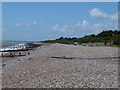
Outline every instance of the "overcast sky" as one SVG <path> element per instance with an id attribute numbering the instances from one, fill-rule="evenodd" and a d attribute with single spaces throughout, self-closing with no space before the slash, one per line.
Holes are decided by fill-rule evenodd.
<path id="1" fill-rule="evenodd" d="M 2 8 L 3 12 L 2 14 L 3 24 L 2 28 L 3 36 L 3 40 L 25 40 L 23 41 L 30 40 L 42 40 L 55 39 L 61 37 L 61 36 L 66 37 L 81 37 L 85 35 L 92 34 L 96 34 L 104 30 L 109 30 L 109 29 L 113 30 L 117 30 L 118 26 L 118 3 L 116 2 L 100 2 L 102 3 L 94 2 L 89 3 L 87 2 L 82 2 L 76 3 L 70 2 L 64 3 L 66 2 L 56 3 L 52 2 L 48 3 L 36 2 L 38 3 L 30 2 L 32 3 L 28 2 L 10 3 L 4 2 Z"/>

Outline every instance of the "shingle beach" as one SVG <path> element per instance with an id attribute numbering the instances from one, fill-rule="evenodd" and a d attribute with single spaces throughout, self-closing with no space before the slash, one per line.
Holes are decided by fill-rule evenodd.
<path id="1" fill-rule="evenodd" d="M 119 56 L 118 55 L 118 48 L 114 47 L 95 47 L 75 45 L 55 44 L 51 44 L 51 45 L 39 48 L 32 53 L 34 51 L 30 52 L 33 54 L 24 57 L 20 57 L 20 61 L 19 62 L 16 58 L 13 62 L 17 62 L 8 67 L 4 68 L 3 67 L 3 71 L 2 78 L 3 88 L 118 88 L 118 58 L 114 58 Z"/>

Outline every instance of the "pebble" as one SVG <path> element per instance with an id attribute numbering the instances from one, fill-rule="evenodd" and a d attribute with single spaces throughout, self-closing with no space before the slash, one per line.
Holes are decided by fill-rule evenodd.
<path id="1" fill-rule="evenodd" d="M 41 52 L 40 51 L 40 56 L 37 56 L 39 53 L 37 54 L 34 60 L 32 59 L 35 57 L 29 58 L 26 61 L 22 60 L 22 62 L 17 64 L 17 65 L 12 66 L 9 68 L 3 71 L 3 88 L 14 88 L 12 87 L 19 88 L 43 88 L 109 88 L 117 88 L 118 84 L 118 63 L 114 63 L 114 64 L 109 60 L 85 60 L 80 59 L 70 60 L 58 59 L 46 58 L 54 55 L 56 56 L 60 55 L 63 56 L 63 55 L 67 57 L 68 56 L 75 57 L 77 56 L 72 56 L 74 53 L 74 55 L 78 55 L 78 57 L 84 57 L 85 54 L 89 52 L 90 55 L 95 55 L 91 52 L 98 50 L 99 51 L 101 51 L 101 49 L 97 49 L 93 50 L 94 49 L 89 49 L 90 47 L 81 47 L 80 49 L 76 48 L 77 46 L 73 48 L 70 44 L 70 46 L 59 45 L 59 47 L 55 45 L 54 45 L 49 48 L 51 48 L 50 50 L 47 46 L 48 51 L 46 50 L 45 52 Z M 85 52 L 83 51 L 89 48 L 88 52 Z M 105 48 L 105 52 L 109 52 L 106 50 Z M 83 54 L 80 52 L 84 52 L 85 53 Z M 76 51 L 79 52 L 79 53 L 74 52 Z M 100 55 L 104 53 L 103 51 Z"/>

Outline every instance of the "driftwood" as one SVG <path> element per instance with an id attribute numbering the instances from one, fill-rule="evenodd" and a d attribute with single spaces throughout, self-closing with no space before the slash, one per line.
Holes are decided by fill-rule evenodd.
<path id="1" fill-rule="evenodd" d="M 64 56 L 60 57 L 56 56 L 57 57 L 50 57 L 53 58 L 64 59 L 77 59 L 74 57 L 68 57 Z"/>
<path id="2" fill-rule="evenodd" d="M 3 55 L 5 56 L 0 56 L 1 57 L 16 57 L 23 56 L 27 56 L 25 55 Z"/>
<path id="3" fill-rule="evenodd" d="M 83 59 L 92 60 L 97 59 L 95 60 L 102 59 L 120 59 L 120 57 L 108 57 L 96 58 L 82 58 L 76 57 L 72 57 L 60 56 L 62 57 L 58 56 L 54 56 L 56 57 L 53 56 L 52 57 L 48 57 L 48 58 L 52 58 L 63 59 Z"/>

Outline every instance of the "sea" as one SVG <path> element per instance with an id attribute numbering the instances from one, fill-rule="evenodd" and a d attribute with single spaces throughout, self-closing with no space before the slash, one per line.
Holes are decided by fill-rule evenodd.
<path id="1" fill-rule="evenodd" d="M 14 47 L 14 51 L 15 50 L 15 46 L 19 46 L 17 45 L 22 46 L 24 46 L 24 44 L 29 42 L 31 41 L 17 41 L 8 40 L 4 41 L 0 41 L 0 56 L 2 53 L 6 53 L 8 52 L 3 52 L 1 51 L 12 49 L 11 47 Z"/>
<path id="2" fill-rule="evenodd" d="M 5 41 L 1 41 L 0 44 L 0 64 L 2 60 L 2 65 L 6 65 L 6 67 L 8 67 L 12 65 L 17 62 L 17 59 L 18 61 L 19 57 L 1 57 L 3 53 L 3 55 L 9 54 L 9 52 L 5 51 L 7 52 L 1 52 L 4 50 L 8 50 L 13 49 L 10 47 L 14 47 L 14 51 L 15 50 L 15 46 L 19 46 L 17 45 L 21 46 L 19 45 L 25 45 L 23 44 L 30 42 L 28 41 L 13 41 L 9 40 Z"/>
<path id="3" fill-rule="evenodd" d="M 18 44 L 30 42 L 28 41 L 15 41 L 9 40 L 7 41 L 2 41 L 1 40 L 0 45 L 2 45 L 2 48 L 10 46 L 13 46 Z"/>

